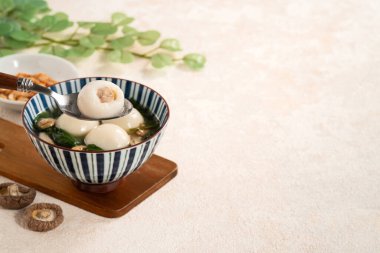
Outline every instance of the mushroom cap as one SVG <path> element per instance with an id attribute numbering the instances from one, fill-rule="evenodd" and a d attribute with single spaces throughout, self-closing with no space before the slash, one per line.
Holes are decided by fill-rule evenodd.
<path id="1" fill-rule="evenodd" d="M 47 203 L 38 203 L 30 206 L 25 209 L 23 216 L 26 226 L 31 230 L 39 232 L 43 232 L 51 230 L 57 227 L 62 223 L 64 219 L 63 212 L 60 206 L 55 204 Z"/>
<path id="2" fill-rule="evenodd" d="M 32 203 L 36 195 L 36 191 L 34 189 L 17 184 L 9 182 L 8 183 L 4 183 L 0 184 L 0 206 L 7 209 L 20 209 L 25 207 Z M 9 188 L 7 187 L 11 187 L 14 189 L 13 185 L 15 186 L 18 194 L 17 195 L 13 195 L 9 194 Z"/>

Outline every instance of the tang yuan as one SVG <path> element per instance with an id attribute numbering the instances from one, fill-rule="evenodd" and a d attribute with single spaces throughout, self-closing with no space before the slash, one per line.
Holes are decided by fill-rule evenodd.
<path id="1" fill-rule="evenodd" d="M 130 144 L 130 137 L 123 129 L 116 125 L 112 124 L 103 124 L 98 127 L 94 129 L 85 137 L 84 141 L 86 145 L 95 145 L 100 148 L 104 150 L 109 150 L 121 148 L 126 147 Z"/>
<path id="2" fill-rule="evenodd" d="M 124 95 L 121 89 L 116 85 L 111 82 L 103 80 L 96 80 L 98 81 L 93 81 L 85 85 L 78 95 L 77 104 L 80 111 L 84 116 L 94 119 L 108 118 L 117 117 L 123 111 L 124 107 Z"/>
<path id="3" fill-rule="evenodd" d="M 56 127 L 64 130 L 74 136 L 79 137 L 83 137 L 91 131 L 91 130 L 99 125 L 99 121 L 93 121 L 81 120 L 63 113 L 61 116 L 59 116 L 55 123 Z"/>
<path id="4" fill-rule="evenodd" d="M 133 108 L 131 112 L 128 114 L 122 117 L 114 119 L 101 121 L 104 123 L 109 123 L 117 125 L 127 131 L 134 128 L 138 128 L 140 125 L 144 123 L 144 118 L 141 114 L 137 109 Z"/>

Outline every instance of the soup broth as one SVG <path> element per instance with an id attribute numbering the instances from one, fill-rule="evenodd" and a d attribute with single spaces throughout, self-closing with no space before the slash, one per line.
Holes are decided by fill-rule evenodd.
<path id="1" fill-rule="evenodd" d="M 159 121 L 155 115 L 148 109 L 141 106 L 135 101 L 131 100 L 135 110 L 123 117 L 114 120 L 100 121 L 87 121 L 81 120 L 65 115 L 58 109 L 52 110 L 47 110 L 37 115 L 34 119 L 34 129 L 41 139 L 52 144 L 79 151 L 102 151 L 126 147 L 138 144 L 146 140 L 159 131 L 160 125 Z"/>

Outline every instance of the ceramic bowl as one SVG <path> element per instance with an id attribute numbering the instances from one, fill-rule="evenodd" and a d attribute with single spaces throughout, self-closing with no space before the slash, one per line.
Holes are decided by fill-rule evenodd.
<path id="1" fill-rule="evenodd" d="M 92 77 L 88 78 L 83 78 L 73 79 L 61 82 L 56 85 L 51 87 L 52 90 L 61 94 L 78 93 L 84 85 L 91 81 L 98 80 L 108 80 L 119 86 L 123 91 L 126 99 L 135 99 L 141 106 L 147 108 L 156 115 L 160 122 L 161 127 L 157 133 L 143 142 L 133 146 L 109 151 L 93 152 L 76 151 L 55 145 L 50 144 L 40 139 L 33 129 L 33 120 L 37 114 L 46 110 L 55 108 L 55 104 L 51 98 L 42 94 L 38 94 L 32 97 L 26 104 L 22 112 L 23 124 L 30 138 L 36 149 L 46 162 L 58 172 L 70 178 L 76 182 L 86 190 L 86 185 L 96 185 L 100 187 L 105 184 L 109 184 L 115 182 L 140 168 L 143 163 L 151 156 L 160 140 L 168 123 L 169 115 L 169 109 L 168 105 L 162 96 L 152 89 L 148 87 L 138 83 L 123 79 L 100 77 Z"/>
<path id="2" fill-rule="evenodd" d="M 35 74 L 41 72 L 46 74 L 58 81 L 66 80 L 71 78 L 75 78 L 79 77 L 78 71 L 74 65 L 68 61 L 63 59 L 59 57 L 54 56 L 45 54 L 15 54 L 0 58 L 0 68 L 1 72 L 15 75 L 18 73 L 23 72 L 31 74 Z M 14 101 L 2 98 L 0 98 L 0 106 L 12 110 L 21 111 L 26 102 L 20 101 Z"/>

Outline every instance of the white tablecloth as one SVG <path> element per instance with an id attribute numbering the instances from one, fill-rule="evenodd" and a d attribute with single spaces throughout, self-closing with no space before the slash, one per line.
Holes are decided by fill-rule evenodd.
<path id="1" fill-rule="evenodd" d="M 175 160 L 179 166 L 179 174 L 173 181 L 121 218 L 109 219 L 94 215 L 41 193 L 37 194 L 35 202 L 52 202 L 63 206 L 65 222 L 55 230 L 47 233 L 38 233 L 25 230 L 15 222 L 16 211 L 0 209 L 0 252 L 290 252 L 380 252 L 380 101 L 380 35 L 380 1 L 254 1 L 218 1 L 214 0 L 192 1 L 92 1 L 48 1 L 53 10 L 66 12 L 75 20 L 105 20 L 115 11 L 123 11 L 136 18 L 137 24 L 141 29 L 157 28 L 166 37 L 179 38 L 185 50 L 206 53 L 208 61 L 206 68 L 198 73 L 178 68 L 151 71 L 143 59 L 128 65 L 107 63 L 97 54 L 88 59 L 75 63 L 83 76 L 104 75 L 128 78 L 147 84 L 160 92 L 167 99 L 172 111 L 169 126 L 156 154 Z M 19 115 L 0 108 L 0 117 L 19 122 Z"/>

